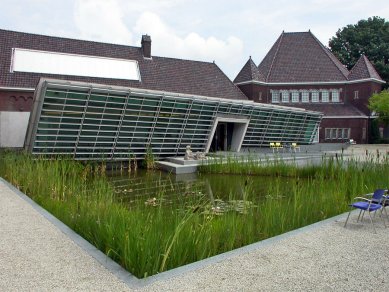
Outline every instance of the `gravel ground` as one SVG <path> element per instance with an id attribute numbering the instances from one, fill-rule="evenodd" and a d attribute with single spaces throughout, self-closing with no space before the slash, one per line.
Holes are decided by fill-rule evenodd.
<path id="1" fill-rule="evenodd" d="M 107 270 L 39 213 L 29 204 L 21 198 L 0 181 L 0 291 L 51 291 L 55 290 L 70 291 L 125 291 L 129 288 L 115 276 Z"/>
<path id="2" fill-rule="evenodd" d="M 363 225 L 355 222 L 357 215 L 353 214 L 346 229 L 343 227 L 345 216 L 311 227 L 306 228 L 255 250 L 191 271 L 177 272 L 174 277 L 159 280 L 138 289 L 142 291 L 327 291 L 389 291 L 389 255 L 386 251 L 386 245 L 389 240 L 389 229 L 385 229 L 380 218 L 375 218 L 377 234 L 366 220 Z M 20 291 L 24 290 L 43 291 L 132 291 L 129 287 L 76 244 L 20 197 L 0 181 L 0 291 Z M 354 154 L 358 150 L 362 155 L 366 148 L 353 146 Z"/>
<path id="3" fill-rule="evenodd" d="M 383 227 L 382 221 L 377 223 L 377 235 L 367 223 L 363 225 L 355 223 L 355 214 L 346 229 L 343 227 L 345 216 L 341 219 L 295 235 L 249 253 L 241 255 L 184 275 L 164 281 L 158 282 L 146 287 L 144 291 L 287 291 L 389 291 L 389 279 L 387 275 L 389 268 L 389 256 L 386 251 L 386 243 L 389 239 L 389 231 Z"/>

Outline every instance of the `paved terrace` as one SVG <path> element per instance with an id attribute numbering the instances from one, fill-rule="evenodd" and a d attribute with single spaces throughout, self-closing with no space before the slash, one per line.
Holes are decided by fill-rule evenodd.
<path id="1" fill-rule="evenodd" d="M 376 235 L 369 223 L 355 224 L 356 214 L 352 215 L 348 227 L 344 228 L 345 214 L 327 220 L 268 240 L 200 262 L 180 268 L 152 277 L 145 281 L 135 279 L 90 246 L 47 213 L 5 182 L 0 179 L 0 291 L 36 290 L 97 291 L 195 291 L 290 291 L 389 291 L 389 254 L 386 250 L 386 244 L 389 240 L 389 229 L 385 229 L 379 218 L 375 219 L 377 230 Z M 361 145 L 360 149 L 354 145 L 353 155 L 359 151 L 362 157 L 367 146 Z M 389 150 L 387 146 L 379 151 Z M 369 150 L 375 150 L 369 145 Z"/>

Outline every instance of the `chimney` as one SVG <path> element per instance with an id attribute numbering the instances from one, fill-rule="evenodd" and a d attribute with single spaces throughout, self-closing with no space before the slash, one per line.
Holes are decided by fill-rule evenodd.
<path id="1" fill-rule="evenodd" d="M 150 36 L 146 34 L 147 35 L 142 35 L 142 38 L 141 45 L 144 58 L 151 58 L 151 38 Z"/>

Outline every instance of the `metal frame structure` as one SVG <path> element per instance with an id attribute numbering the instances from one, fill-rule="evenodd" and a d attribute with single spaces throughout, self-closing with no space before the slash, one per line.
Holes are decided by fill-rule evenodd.
<path id="1" fill-rule="evenodd" d="M 187 144 L 191 146 L 192 151 L 205 152 L 213 136 L 212 131 L 217 120 L 247 120 L 248 123 L 241 146 L 247 148 L 269 147 L 269 143 L 275 141 L 303 144 L 311 144 L 317 131 L 322 117 L 321 113 L 294 108 L 237 100 L 233 100 L 146 90 L 58 80 L 42 79 L 39 83 L 35 92 L 33 110 L 30 117 L 24 148 L 34 154 L 45 155 L 61 155 L 80 160 L 128 160 L 130 155 L 137 158 L 143 158 L 149 146 L 157 157 L 184 155 Z"/>

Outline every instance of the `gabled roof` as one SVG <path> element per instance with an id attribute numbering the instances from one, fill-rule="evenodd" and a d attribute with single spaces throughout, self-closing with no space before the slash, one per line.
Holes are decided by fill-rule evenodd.
<path id="1" fill-rule="evenodd" d="M 249 59 L 244 66 L 238 74 L 233 83 L 237 83 L 246 81 L 250 80 L 263 81 L 264 83 L 265 79 L 264 76 L 259 72 L 258 68 L 250 57 Z"/>
<path id="2" fill-rule="evenodd" d="M 362 55 L 358 60 L 357 62 L 351 70 L 349 75 L 348 78 L 349 80 L 353 80 L 368 79 L 373 78 L 378 80 L 383 81 L 379 74 L 377 72 L 374 67 L 365 55 Z"/>
<path id="3" fill-rule="evenodd" d="M 265 78 L 265 82 L 272 83 L 297 82 L 322 82 L 347 81 L 348 71 L 342 63 L 310 32 L 304 32 L 282 33 L 258 67 L 259 71 Z"/>
<path id="4" fill-rule="evenodd" d="M 152 58 L 143 58 L 142 47 L 137 47 L 81 40 L 48 36 L 4 30 L 0 30 L 0 87 L 25 88 L 34 88 L 41 77 L 84 82 L 131 87 L 187 94 L 234 99 L 248 100 L 246 96 L 234 85 L 215 63 L 186 60 L 152 56 Z M 138 62 L 141 77 L 140 81 L 73 76 L 19 72 L 10 73 L 12 53 L 12 48 L 17 48 L 71 54 L 94 56 L 119 59 L 134 60 Z"/>

